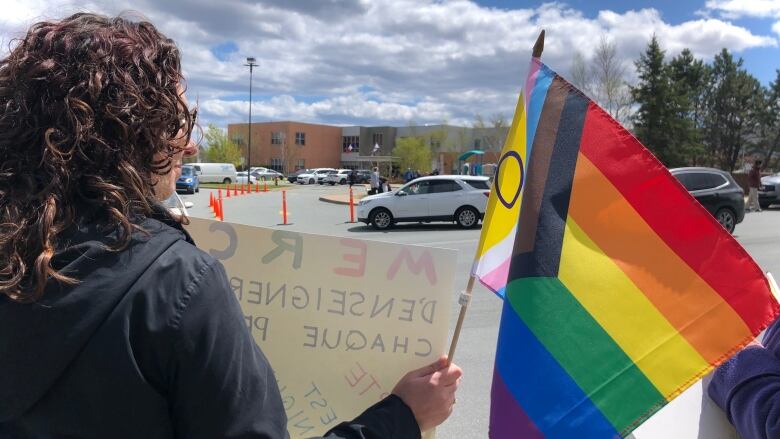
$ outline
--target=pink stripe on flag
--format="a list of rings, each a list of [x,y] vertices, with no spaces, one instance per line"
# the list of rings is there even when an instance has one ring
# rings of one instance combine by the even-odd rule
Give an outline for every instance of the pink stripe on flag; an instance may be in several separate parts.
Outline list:
[[[540,431],[511,394],[506,386],[497,369],[494,369],[493,381],[491,393],[491,404],[489,430],[489,439],[544,439],[544,435]]]
[[[525,102],[525,108],[528,109],[529,107],[529,101],[531,97],[532,91],[535,85],[538,74],[541,66],[541,61],[537,58],[532,58],[532,60],[529,67],[529,71],[525,85],[523,94]]]
[[[507,282],[509,268],[510,266],[511,258],[507,258],[506,260],[493,270],[485,275],[480,277],[480,281],[492,290],[496,292],[505,287]]]

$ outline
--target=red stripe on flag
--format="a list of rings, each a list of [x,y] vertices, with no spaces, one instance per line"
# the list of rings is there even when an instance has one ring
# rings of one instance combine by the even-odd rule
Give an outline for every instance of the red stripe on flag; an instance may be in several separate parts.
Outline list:
[[[641,143],[594,103],[590,103],[583,128],[580,151],[605,175],[662,240],[711,286],[740,316],[755,335],[778,315],[780,308],[772,297],[767,281],[762,272],[747,253],[700,204],[696,202],[668,171]],[[616,235],[615,239],[625,239]]]

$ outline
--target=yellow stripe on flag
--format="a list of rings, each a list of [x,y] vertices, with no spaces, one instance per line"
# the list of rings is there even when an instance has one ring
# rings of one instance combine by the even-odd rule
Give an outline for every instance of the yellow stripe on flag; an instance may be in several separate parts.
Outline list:
[[[507,157],[507,152],[514,151],[518,153],[522,161],[522,165],[515,160],[511,159],[500,160],[497,170],[499,178],[493,182],[494,187],[491,191],[487,207],[481,235],[476,254],[476,259],[482,258],[485,253],[505,238],[508,234],[513,233],[517,223],[522,196],[518,194],[517,199],[511,209],[507,209],[498,199],[496,186],[498,186],[505,199],[512,199],[521,189],[521,177],[522,173],[520,167],[526,163],[526,145],[527,141],[526,128],[527,115],[525,109],[523,92],[521,92],[518,99],[511,127],[501,154],[501,158]],[[512,253],[504,255],[507,257]]]
[[[680,393],[681,386],[711,367],[708,363],[666,319],[620,269],[583,231],[569,216],[565,229],[558,277],[581,304],[615,341],[664,396],[669,400]]]

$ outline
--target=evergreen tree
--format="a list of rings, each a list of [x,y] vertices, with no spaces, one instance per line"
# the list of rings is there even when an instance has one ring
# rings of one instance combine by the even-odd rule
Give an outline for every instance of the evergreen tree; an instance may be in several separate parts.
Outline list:
[[[657,39],[654,35],[645,51],[635,63],[639,79],[637,86],[632,88],[632,95],[638,106],[637,111],[634,116],[634,132],[638,139],[664,164],[671,167],[684,164],[683,156],[676,146],[675,134],[680,128],[675,114],[680,106],[678,98],[674,95],[664,61],[664,52],[660,47]]]
[[[701,163],[704,158],[705,150],[703,143],[706,109],[706,86],[709,79],[709,67],[701,60],[696,60],[689,49],[684,49],[680,54],[672,59],[668,65],[668,72],[671,83],[671,89],[677,105],[674,109],[676,144],[679,149],[683,164],[694,165]]]
[[[706,124],[706,135],[709,151],[716,165],[729,171],[733,171],[744,148],[750,145],[750,139],[757,140],[760,118],[762,112],[763,90],[758,80],[742,68],[743,59],[735,60],[725,47],[713,60],[708,102],[709,113]]]

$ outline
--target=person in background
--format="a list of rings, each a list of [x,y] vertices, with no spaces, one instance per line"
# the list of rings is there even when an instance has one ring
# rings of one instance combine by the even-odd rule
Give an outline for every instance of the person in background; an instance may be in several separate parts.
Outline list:
[[[381,181],[379,173],[378,167],[374,167],[372,172],[371,175],[370,183],[372,191],[372,194],[380,193],[381,191]]]
[[[349,174],[348,177],[348,181],[350,188],[353,187],[356,182],[357,178],[357,171],[356,169],[352,169]]]
[[[404,183],[407,183],[413,180],[413,176],[412,172],[410,168],[407,168],[407,169],[404,174]]]
[[[34,23],[0,63],[0,335],[0,438],[100,437],[105,438],[288,438],[285,410],[271,365],[253,340],[222,264],[198,248],[182,226],[186,219],[173,215],[159,203],[173,193],[183,157],[198,153],[192,138],[196,113],[188,108],[178,47],[148,22],[81,13],[63,19]],[[462,370],[442,357],[437,362],[405,374],[386,397],[351,421],[341,423],[325,434],[329,438],[417,438],[450,416]]]
[[[748,174],[749,186],[749,193],[747,210],[750,211],[761,212],[760,205],[758,199],[758,190],[761,185],[761,172],[762,160],[756,160]]]

